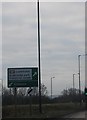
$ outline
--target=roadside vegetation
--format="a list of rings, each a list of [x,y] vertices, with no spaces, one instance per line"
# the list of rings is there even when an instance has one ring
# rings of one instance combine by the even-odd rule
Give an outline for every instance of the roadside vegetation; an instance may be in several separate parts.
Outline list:
[[[85,109],[85,97],[84,92],[81,91],[81,96],[79,96],[79,91],[78,89],[74,89],[74,91],[72,88],[65,90],[62,91],[60,96],[52,98],[51,99],[48,95],[47,88],[43,83],[41,88],[42,96],[42,114],[39,113],[39,97],[38,90],[37,88],[33,88],[33,92],[32,90],[31,94],[32,95],[28,94],[28,88],[18,88],[17,91],[16,100],[14,94],[14,90],[13,88],[9,89],[4,88],[3,90],[2,97],[2,103],[3,105],[2,110],[2,114],[3,118],[14,117],[43,117],[61,117],[72,112],[80,111]],[[80,97],[81,99],[81,105],[80,102]],[[15,104],[16,102],[16,106]]]

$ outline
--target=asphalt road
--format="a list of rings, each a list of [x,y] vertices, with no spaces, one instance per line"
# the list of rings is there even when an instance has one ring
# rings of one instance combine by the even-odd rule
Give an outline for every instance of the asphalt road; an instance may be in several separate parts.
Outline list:
[[[64,117],[65,118],[86,118],[86,120],[87,120],[87,111],[83,111],[81,112],[70,114]]]
[[[69,118],[72,118],[72,119],[73,120],[73,118],[82,118],[81,120],[87,120],[87,111],[83,111],[81,112],[70,114],[66,116],[61,119],[53,118],[55,119],[52,118],[52,120],[65,120],[69,120]],[[23,119],[25,118],[21,119],[20,120],[34,120],[32,119],[25,119],[27,118]],[[18,118],[14,119],[13,118],[11,119],[10,120],[19,120],[19,119],[20,118],[16,119]],[[42,119],[45,120],[51,120],[51,119]],[[1,119],[4,120],[8,120],[10,119]],[[43,118],[39,119],[39,120],[43,120],[41,119]],[[38,120],[37,118],[36,120]],[[71,119],[70,119],[70,120],[71,120]]]

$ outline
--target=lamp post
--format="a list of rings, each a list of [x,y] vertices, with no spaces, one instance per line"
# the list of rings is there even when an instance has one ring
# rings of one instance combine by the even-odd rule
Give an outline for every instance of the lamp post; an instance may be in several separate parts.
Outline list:
[[[42,112],[42,107],[41,94],[41,72],[40,59],[41,59],[40,56],[40,22],[39,15],[40,17],[39,10],[39,0],[37,0],[37,10],[38,24],[38,67],[39,77],[38,75],[39,83],[39,110],[41,114]]]
[[[80,75],[80,59],[81,55],[78,55],[78,65],[79,73],[78,71],[79,79],[79,94],[80,102],[79,100],[81,106],[81,88]]]
[[[73,74],[73,90],[74,92],[75,85],[74,76],[77,74]]]
[[[87,54],[83,54],[85,55],[78,55],[78,65],[79,73],[78,71],[79,79],[79,92],[80,102],[80,106],[81,104],[81,80],[80,75],[81,77],[80,65],[80,57],[82,56],[86,56]]]
[[[56,77],[51,77],[51,100],[52,98],[52,90],[53,92],[52,83],[52,79]]]
[[[73,74],[73,103],[75,100],[75,92],[76,94],[75,87],[75,83],[74,79],[76,74]]]

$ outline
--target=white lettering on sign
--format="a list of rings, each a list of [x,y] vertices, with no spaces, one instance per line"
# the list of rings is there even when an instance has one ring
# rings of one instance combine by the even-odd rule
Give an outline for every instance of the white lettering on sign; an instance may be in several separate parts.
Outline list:
[[[32,69],[10,69],[9,72],[9,80],[32,80]]]

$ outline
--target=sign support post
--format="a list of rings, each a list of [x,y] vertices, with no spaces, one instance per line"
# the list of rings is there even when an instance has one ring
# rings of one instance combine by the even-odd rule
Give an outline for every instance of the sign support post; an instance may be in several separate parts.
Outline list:
[[[28,94],[30,94],[30,115],[32,115],[32,105],[31,94],[30,93],[33,89],[31,87],[38,87],[38,67],[27,67],[23,68],[8,68],[7,71],[8,87],[9,88],[14,88],[14,110],[15,108],[14,115],[16,118],[17,114],[16,110],[17,104],[17,87],[30,87],[30,90],[29,89]]]
[[[32,96],[30,92],[30,117],[32,114],[32,97],[31,99]]]
[[[15,118],[17,114],[16,113],[16,109],[17,105],[16,107],[17,101],[16,102],[17,98],[16,100],[17,96],[17,88],[15,86],[14,91],[14,97],[15,103],[14,108],[15,106],[15,113],[14,111],[15,115]]]
[[[32,114],[32,98],[31,91],[34,90],[30,87],[29,91],[28,89],[29,100],[30,106],[29,105],[30,117]],[[29,96],[29,94],[30,94],[30,95]]]

